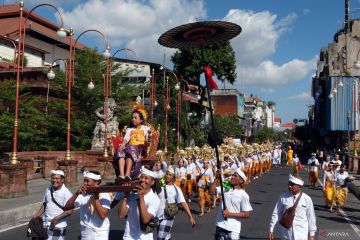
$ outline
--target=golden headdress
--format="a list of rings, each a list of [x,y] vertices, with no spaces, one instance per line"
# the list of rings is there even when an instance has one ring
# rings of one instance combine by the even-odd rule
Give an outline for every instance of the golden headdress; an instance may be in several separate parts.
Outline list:
[[[136,103],[134,106],[134,111],[138,111],[142,113],[141,114],[143,115],[145,121],[146,121],[148,114],[145,108],[146,107],[139,102],[137,100]]]

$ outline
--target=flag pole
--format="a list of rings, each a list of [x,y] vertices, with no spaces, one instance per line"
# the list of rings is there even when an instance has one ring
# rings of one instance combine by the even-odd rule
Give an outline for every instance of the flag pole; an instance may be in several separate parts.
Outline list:
[[[219,153],[216,140],[216,130],[214,122],[213,108],[212,105],[210,92],[209,85],[209,80],[206,73],[205,75],[205,79],[207,92],[209,106],[211,125],[212,129],[211,134],[212,132],[212,138],[215,144],[214,144],[216,159],[217,165],[217,169],[220,170],[220,177],[219,182],[220,180],[220,185],[222,200],[223,210],[227,209],[226,208],[226,205],[224,195],[223,185],[222,176],[221,165],[219,155]],[[201,45],[201,53],[203,65],[205,68],[205,62],[204,49],[203,45]]]

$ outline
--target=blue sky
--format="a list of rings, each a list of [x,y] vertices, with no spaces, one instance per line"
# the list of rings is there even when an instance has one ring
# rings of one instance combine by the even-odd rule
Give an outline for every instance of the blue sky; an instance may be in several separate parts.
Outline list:
[[[73,27],[77,33],[92,28],[98,29],[104,32],[109,40],[111,48],[115,50],[124,47],[128,47],[136,51],[142,60],[162,63],[163,55],[165,51],[168,66],[172,66],[169,59],[174,50],[170,49],[165,49],[157,43],[158,37],[164,32],[173,27],[198,20],[225,20],[239,24],[243,29],[242,33],[231,41],[237,60],[237,72],[238,78],[233,87],[227,84],[226,88],[237,88],[248,95],[253,94],[267,101],[271,100],[276,102],[276,116],[281,117],[283,122],[291,121],[295,118],[307,118],[307,107],[312,101],[310,94],[311,82],[311,76],[315,73],[318,56],[320,49],[333,41],[334,33],[343,27],[344,17],[344,0],[204,0],[93,0],[85,1],[81,0],[45,1],[34,0],[25,2],[27,8],[46,2],[51,3],[62,9],[65,27]],[[82,41],[92,46],[97,46],[102,51],[103,45],[100,38],[94,35],[85,37]],[[36,10],[40,15],[54,19],[54,12],[47,8]],[[352,10],[360,7],[359,0],[352,0],[349,5]],[[350,18],[360,18],[360,12],[352,11]],[[17,2],[12,0],[5,0],[5,4]]]

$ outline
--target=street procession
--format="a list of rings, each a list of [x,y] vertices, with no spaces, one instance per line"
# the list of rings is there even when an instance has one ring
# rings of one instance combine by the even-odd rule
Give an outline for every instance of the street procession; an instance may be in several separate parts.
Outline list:
[[[0,8],[0,239],[65,240],[143,240],[214,239],[219,240],[264,239],[273,240],[360,239],[360,108],[358,103],[360,94],[360,19],[356,15],[358,2],[347,0],[334,2],[306,0],[292,3],[264,2],[260,0],[246,1],[176,0],[115,0],[31,1],[4,0]]]

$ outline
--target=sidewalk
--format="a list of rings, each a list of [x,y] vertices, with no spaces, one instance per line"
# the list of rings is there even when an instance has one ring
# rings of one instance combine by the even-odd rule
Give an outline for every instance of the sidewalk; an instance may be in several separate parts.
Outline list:
[[[28,195],[23,197],[8,199],[0,199],[0,232],[5,229],[14,226],[24,223],[28,222],[33,214],[39,209],[42,203],[42,199],[46,189],[50,184],[50,179],[37,179],[35,180],[31,180],[27,182]],[[75,192],[79,188],[83,181],[83,175],[78,173],[78,184],[75,185],[69,188],[71,192]]]

